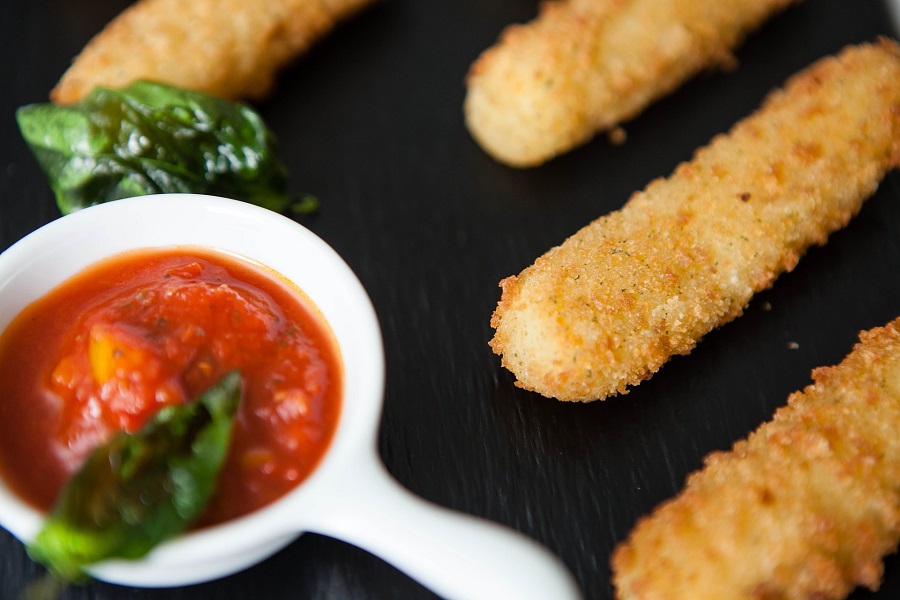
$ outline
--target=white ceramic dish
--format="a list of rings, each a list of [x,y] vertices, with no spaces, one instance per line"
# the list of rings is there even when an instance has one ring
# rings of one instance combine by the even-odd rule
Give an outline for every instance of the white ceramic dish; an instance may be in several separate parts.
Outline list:
[[[887,6],[893,21],[895,33],[900,33],[900,0],[886,0]]]
[[[86,209],[57,220],[30,234],[0,255],[0,332],[22,308],[83,268],[107,256],[133,248],[200,245],[236,254],[267,265],[299,286],[319,308],[336,336],[344,365],[344,400],[341,419],[329,450],[312,476],[280,501],[240,519],[168,541],[139,561],[110,560],[91,569],[94,577],[114,583],[145,587],[167,587],[197,583],[225,576],[252,565],[283,548],[303,532],[316,532],[351,542],[387,560],[440,595],[450,598],[576,598],[581,596],[572,577],[559,560],[536,542],[507,528],[430,504],[408,492],[391,478],[377,456],[376,436],[382,408],[384,361],[380,329],[368,295],[348,266],[327,244],[299,224],[273,212],[234,200],[194,195],[159,195],[118,201]],[[44,516],[23,503],[0,480],[0,524],[23,542],[31,539],[40,529]]]

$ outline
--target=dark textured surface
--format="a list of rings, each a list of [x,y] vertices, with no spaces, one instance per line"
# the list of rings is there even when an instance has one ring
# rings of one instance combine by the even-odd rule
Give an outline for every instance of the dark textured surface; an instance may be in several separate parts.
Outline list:
[[[519,270],[592,219],[618,207],[653,178],[668,175],[677,163],[756,107],[765,93],[801,67],[843,46],[891,33],[885,9],[876,1],[808,0],[769,23],[738,52],[738,71],[700,77],[629,124],[627,144],[613,148],[603,138],[536,170],[514,171],[491,161],[468,137],[461,114],[466,69],[480,51],[493,43],[504,24],[531,19],[537,10],[535,0],[386,0],[347,24],[282,74],[277,92],[258,107],[280,139],[296,191],[314,192],[323,202],[320,214],[302,221],[344,256],[370,292],[384,329],[388,374],[380,447],[389,470],[407,487],[431,501],[508,524],[543,542],[569,565],[589,598],[610,598],[608,555],[640,516],[679,490],[685,478],[710,450],[726,448],[768,418],[791,392],[807,384],[812,367],[837,363],[849,350],[859,330],[883,324],[900,313],[900,176],[892,173],[854,221],[753,301],[743,317],[711,335],[689,356],[677,358],[627,396],[588,405],[561,404],[517,389],[488,348],[490,315],[499,296],[498,280]],[[51,193],[15,128],[14,108],[43,100],[70,60],[96,31],[129,3],[121,0],[3,2],[0,34],[0,249],[58,216]],[[386,563],[347,544],[306,534],[269,561],[225,580],[176,590],[138,590],[97,583],[65,591],[64,599],[429,598],[428,592]],[[12,598],[40,572],[12,537],[0,531],[0,599]],[[900,559],[891,557],[880,593],[856,592],[854,598],[900,598]]]

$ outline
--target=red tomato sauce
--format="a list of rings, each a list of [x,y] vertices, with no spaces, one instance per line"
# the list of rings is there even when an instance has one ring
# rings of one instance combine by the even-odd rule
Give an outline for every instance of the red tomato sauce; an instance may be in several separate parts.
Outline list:
[[[341,401],[341,363],[328,327],[311,303],[287,282],[263,268],[223,254],[195,248],[131,252],[104,261],[75,276],[23,311],[0,337],[0,380],[4,388],[0,411],[0,470],[11,489],[39,510],[48,510],[68,478],[79,468],[88,451],[118,430],[135,431],[163,406],[193,400],[231,369],[240,369],[245,387],[234,425],[230,450],[216,492],[196,526],[215,524],[251,512],[289,492],[312,472],[329,445],[339,417]]]

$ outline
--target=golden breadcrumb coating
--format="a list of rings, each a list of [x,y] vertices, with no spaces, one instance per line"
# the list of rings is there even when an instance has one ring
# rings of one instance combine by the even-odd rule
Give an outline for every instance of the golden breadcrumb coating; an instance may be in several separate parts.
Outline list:
[[[777,600],[844,599],[857,584],[877,590],[883,572],[882,557],[896,549],[900,534],[900,351],[900,318],[885,326],[862,333],[852,353],[839,366],[814,369],[814,383],[801,392],[795,392],[773,418],[727,452],[710,453],[703,469],[689,476],[681,494],[659,506],[651,515],[640,520],[628,539],[615,549],[612,560],[617,597],[623,600],[727,600],[738,599]]]
[[[875,190],[886,172],[900,163],[900,46],[886,38],[878,43],[847,48],[836,57],[825,58],[789,80],[784,89],[771,93],[760,110],[698,151],[690,162],[680,164],[668,179],[659,179],[631,197],[622,209],[592,222],[520,273],[501,282],[502,296],[490,323],[496,330],[491,346],[516,377],[520,386],[560,400],[591,401],[619,393],[653,375],[672,355],[687,354],[706,333],[740,315],[755,292],[768,288],[779,274],[792,269],[808,246],[825,243],[828,234],[845,225]]]
[[[498,160],[518,168],[538,165],[589,140],[593,136],[639,114],[649,104],[672,91],[702,70],[735,63],[731,52],[754,28],[795,0],[561,0],[543,3],[538,17],[528,24],[510,26],[501,34],[499,42],[484,52],[474,63],[467,78],[468,92],[463,106],[470,133],[486,151]]]
[[[277,71],[333,28],[336,22],[374,0],[140,0],[123,12],[88,43],[51,93],[51,100],[61,104],[75,103],[97,86],[116,88],[144,79],[208,93],[233,100],[261,98],[270,91]]]

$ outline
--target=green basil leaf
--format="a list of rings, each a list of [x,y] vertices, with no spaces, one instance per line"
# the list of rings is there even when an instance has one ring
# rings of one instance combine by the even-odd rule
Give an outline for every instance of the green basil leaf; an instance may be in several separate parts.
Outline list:
[[[140,80],[122,89],[97,88],[79,103],[68,106],[47,103],[26,105],[18,109],[16,116],[22,134],[49,180],[62,213],[66,214],[91,205],[137,195],[185,192],[218,195],[247,201],[280,212],[292,206],[294,200],[287,191],[288,173],[276,155],[276,142],[260,115],[247,106],[210,95]]]
[[[73,581],[85,580],[85,566],[110,558],[136,559],[145,555],[160,542],[183,531],[204,508],[215,488],[218,475],[227,454],[233,421],[241,395],[242,384],[240,374],[234,370],[193,402],[164,408],[140,430],[133,434],[121,432],[90,453],[83,466],[62,490],[47,522],[27,549],[32,558],[43,564],[58,578]]]

